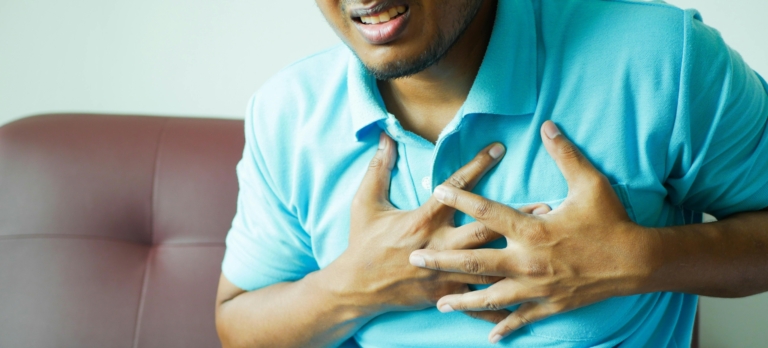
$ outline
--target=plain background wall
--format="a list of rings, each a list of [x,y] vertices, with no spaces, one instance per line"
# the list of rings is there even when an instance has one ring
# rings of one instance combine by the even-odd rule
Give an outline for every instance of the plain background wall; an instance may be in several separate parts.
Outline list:
[[[270,76],[290,62],[339,42],[311,0],[230,0],[214,1],[192,0],[144,0],[122,1],[84,0],[0,0],[0,124],[36,113],[74,111],[197,116],[241,118],[250,95]],[[728,43],[740,52],[755,70],[768,77],[768,22],[763,19],[768,13],[768,0],[721,1],[715,0],[669,0],[673,4],[686,8],[698,8],[708,24],[720,30]],[[702,347],[761,347],[768,342],[768,294],[739,300],[702,299]]]

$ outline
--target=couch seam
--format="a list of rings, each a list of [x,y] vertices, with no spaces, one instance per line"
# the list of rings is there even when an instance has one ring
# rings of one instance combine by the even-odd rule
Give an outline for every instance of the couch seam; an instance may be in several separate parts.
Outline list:
[[[155,192],[158,184],[158,170],[160,159],[160,152],[164,136],[170,119],[166,118],[163,123],[157,138],[157,145],[156,143],[152,172],[152,184],[149,202],[150,206],[149,213],[149,229],[150,235],[149,241],[152,246],[148,255],[143,277],[142,286],[139,298],[139,307],[137,311],[135,326],[133,347],[137,348],[139,340],[141,320],[143,314],[145,302],[145,297],[148,287],[150,270],[155,251],[154,245],[155,213],[155,202],[156,196]]]
[[[140,331],[141,320],[144,310],[145,298],[148,287],[151,264],[155,254],[155,248],[150,248],[149,254],[147,258],[147,263],[145,267],[143,276],[142,287],[140,294],[139,301],[139,305],[137,311],[137,315],[135,324],[133,348],[137,348],[138,346]]]

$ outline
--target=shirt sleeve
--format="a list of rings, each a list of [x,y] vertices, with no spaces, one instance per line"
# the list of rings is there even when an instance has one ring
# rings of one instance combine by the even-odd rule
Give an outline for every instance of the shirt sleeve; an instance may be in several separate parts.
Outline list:
[[[270,174],[261,151],[255,130],[259,102],[259,93],[251,100],[245,120],[245,146],[242,159],[237,166],[239,189],[236,214],[226,240],[226,250],[222,266],[222,272],[230,282],[244,290],[250,291],[281,282],[298,280],[318,268],[312,252],[310,238],[308,234],[302,227],[296,215],[280,196],[278,184]],[[275,115],[262,115],[266,117],[275,117]]]
[[[671,134],[667,160],[667,186],[671,202],[686,209],[712,214],[719,219],[738,212],[759,210],[768,207],[768,135],[765,130],[768,119],[768,86],[763,79],[746,64],[739,55],[725,44],[717,31],[703,24],[695,12],[687,12],[685,30],[684,50],[681,71],[679,105]]]

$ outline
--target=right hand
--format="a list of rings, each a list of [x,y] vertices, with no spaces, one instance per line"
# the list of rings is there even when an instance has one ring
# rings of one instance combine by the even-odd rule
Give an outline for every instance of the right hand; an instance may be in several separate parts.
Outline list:
[[[433,271],[412,266],[408,260],[411,252],[418,249],[451,250],[476,248],[502,237],[479,223],[475,222],[459,227],[454,227],[454,216],[455,210],[442,204],[432,197],[422,206],[412,211],[400,211],[389,202],[389,191],[391,175],[397,156],[396,143],[382,132],[379,147],[354,198],[351,210],[351,222],[348,248],[331,266],[338,271],[335,278],[342,289],[341,293],[353,299],[364,312],[374,315],[392,311],[418,310],[433,306],[442,296],[468,292],[467,284],[490,284],[502,279],[495,277]],[[499,162],[505,150],[501,144],[495,143],[485,148],[470,162],[453,174],[444,184],[470,191],[487,171]],[[548,206],[541,204],[520,208],[522,212],[530,213],[536,209],[549,210]]]

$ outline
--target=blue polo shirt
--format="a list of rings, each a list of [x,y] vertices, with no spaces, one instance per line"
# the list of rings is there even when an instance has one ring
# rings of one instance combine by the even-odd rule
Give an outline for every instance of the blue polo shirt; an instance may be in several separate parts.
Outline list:
[[[383,130],[397,141],[399,155],[392,179],[390,200],[401,209],[414,209],[426,201],[434,188],[491,142],[500,141],[508,148],[505,157],[477,186],[474,192],[514,207],[543,201],[556,208],[567,196],[567,183],[542,145],[538,130],[545,120],[552,119],[610,181],[632,219],[643,226],[669,226],[697,222],[701,211],[720,217],[768,207],[768,85],[725,44],[716,31],[702,24],[697,13],[658,3],[623,1],[501,0],[488,50],[466,102],[434,144],[402,128],[395,116],[387,112],[374,79],[346,47],[336,47],[299,61],[276,75],[253,96],[245,119],[246,145],[238,170],[240,189],[237,214],[228,237],[222,273],[239,288],[253,290],[279,282],[295,281],[330,264],[347,248],[351,200],[377,148],[378,134]],[[530,324],[500,342],[501,346],[681,347],[690,345],[697,296],[666,292],[614,298]],[[444,314],[431,310],[391,313],[374,318],[353,337],[362,347],[487,347],[487,336],[493,325],[456,312]],[[459,225],[471,221],[466,215],[457,216]]]

